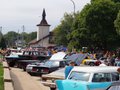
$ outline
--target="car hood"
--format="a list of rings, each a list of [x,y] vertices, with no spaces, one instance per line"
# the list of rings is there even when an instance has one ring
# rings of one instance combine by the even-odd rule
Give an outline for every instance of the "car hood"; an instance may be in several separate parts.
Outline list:
[[[51,58],[48,60],[63,60],[66,55],[66,53],[64,52],[60,52],[53,54]]]

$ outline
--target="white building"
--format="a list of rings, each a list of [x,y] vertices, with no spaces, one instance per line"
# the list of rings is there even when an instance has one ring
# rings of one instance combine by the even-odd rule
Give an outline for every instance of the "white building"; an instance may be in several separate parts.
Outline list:
[[[46,13],[44,8],[43,10],[41,23],[40,21],[40,24],[37,25],[37,39],[34,40],[29,43],[30,46],[32,47],[36,47],[40,46],[43,47],[54,46],[54,44],[50,44],[50,36],[51,38],[50,30],[50,26],[47,22],[46,17]]]

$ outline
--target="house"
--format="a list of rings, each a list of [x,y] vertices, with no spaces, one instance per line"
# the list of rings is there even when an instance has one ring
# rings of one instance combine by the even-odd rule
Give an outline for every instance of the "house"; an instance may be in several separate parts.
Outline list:
[[[47,22],[46,17],[46,13],[44,8],[43,10],[41,23],[40,21],[40,24],[37,25],[37,38],[33,40],[30,42],[29,41],[29,46],[32,47],[44,47],[55,46],[55,44],[52,44],[51,41],[52,39],[51,38],[53,34],[51,33],[49,29],[50,29],[50,26]]]

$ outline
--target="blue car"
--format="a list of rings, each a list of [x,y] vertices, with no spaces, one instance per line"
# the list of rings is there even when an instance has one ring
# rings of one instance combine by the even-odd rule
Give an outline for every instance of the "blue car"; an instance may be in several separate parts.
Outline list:
[[[66,80],[56,80],[57,89],[60,90],[105,90],[112,85],[113,82],[119,82],[120,76],[118,70],[119,67],[108,66],[94,67],[96,66],[92,67],[84,67],[86,66],[80,67],[80,66],[78,67],[74,67],[68,76]]]

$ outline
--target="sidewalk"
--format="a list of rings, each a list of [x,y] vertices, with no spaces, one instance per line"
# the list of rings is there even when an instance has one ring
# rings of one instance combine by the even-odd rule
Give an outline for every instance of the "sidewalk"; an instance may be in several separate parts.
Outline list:
[[[44,86],[40,83],[40,77],[39,77],[36,79],[32,78],[32,76],[31,76],[26,72],[22,71],[21,69],[15,68],[11,68],[10,72],[11,70],[11,76],[13,81],[14,89],[15,90],[49,90],[49,88]]]

